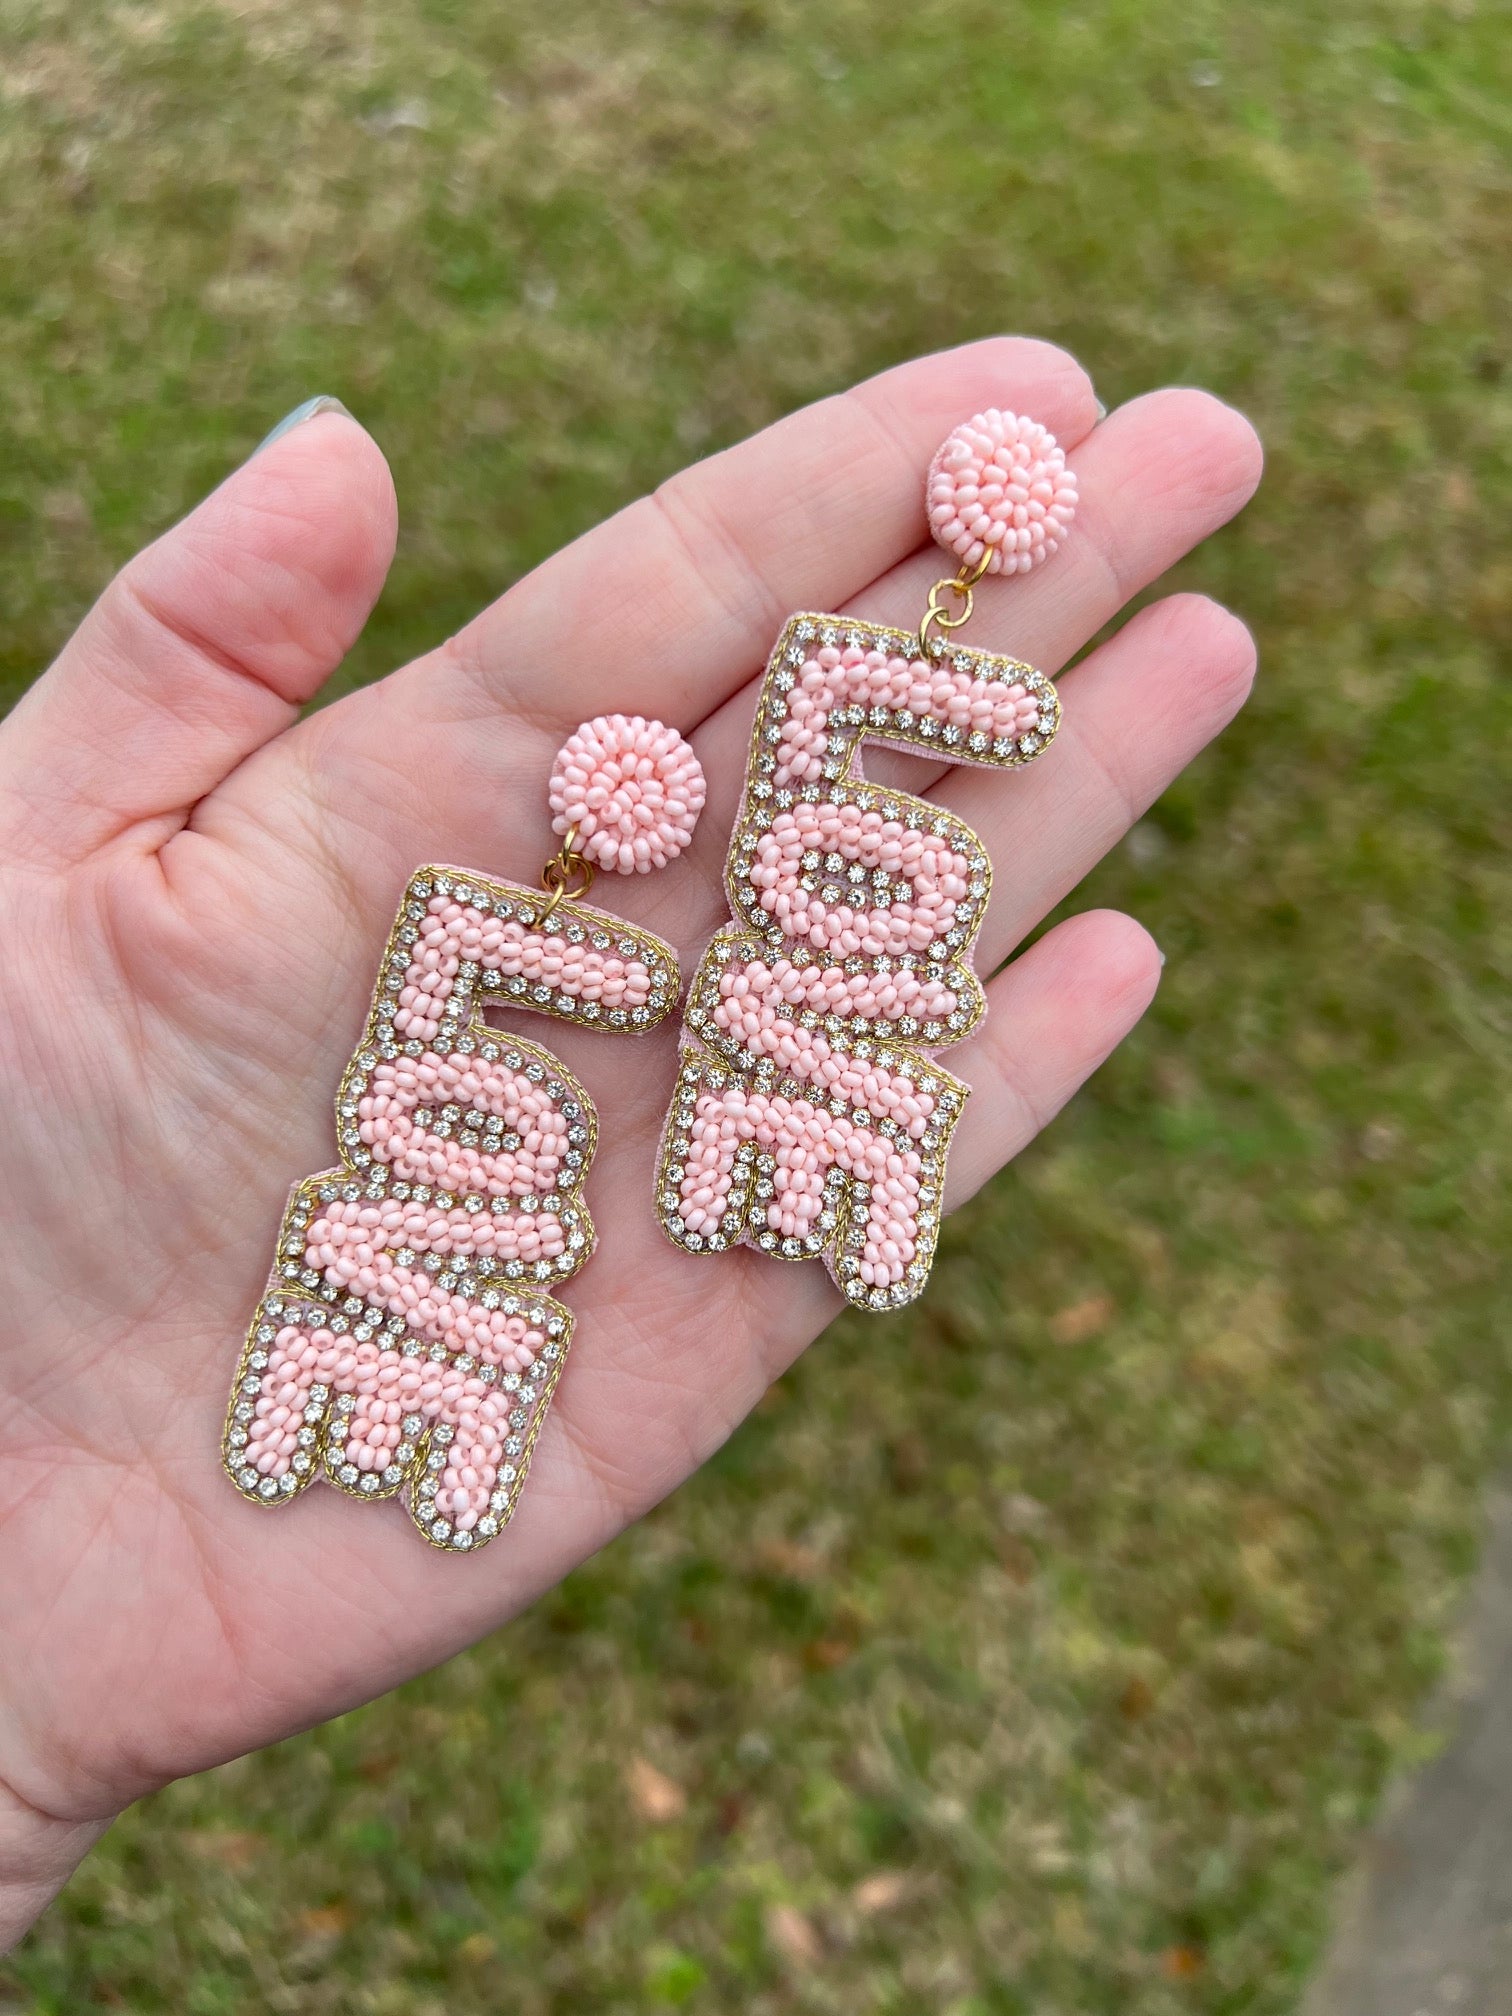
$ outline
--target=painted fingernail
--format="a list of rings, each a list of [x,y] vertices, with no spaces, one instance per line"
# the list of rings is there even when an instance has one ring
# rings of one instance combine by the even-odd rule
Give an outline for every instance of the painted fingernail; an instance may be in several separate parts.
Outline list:
[[[296,406],[268,433],[253,452],[258,453],[302,423],[324,413],[339,413],[349,418],[353,417],[343,403],[333,395],[317,395]]]

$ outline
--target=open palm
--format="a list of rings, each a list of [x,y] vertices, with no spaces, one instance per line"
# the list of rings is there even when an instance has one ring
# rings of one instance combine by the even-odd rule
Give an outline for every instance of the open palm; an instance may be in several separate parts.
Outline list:
[[[1072,452],[1083,503],[1066,551],[1031,577],[982,584],[970,639],[1056,670],[1137,592],[1241,507],[1258,478],[1259,448],[1243,419],[1200,392],[1159,392],[1101,421],[1081,368],[1049,345],[1002,339],[902,366],[689,471],[562,552],[433,653],[317,715],[295,718],[360,631],[392,557],[395,503],[382,455],[353,421],[325,412],[285,433],[122,574],[0,732],[0,866],[6,934],[0,993],[0,1229],[8,1293],[0,1335],[0,1933],[22,1927],[110,1817],[146,1790],[341,1711],[450,1654],[518,1610],[697,1468],[839,1306],[819,1266],[782,1267],[745,1252],[694,1261],[664,1242],[651,1208],[654,1150],[674,1072],[675,1025],[635,1037],[535,1026],[594,1095],[605,1136],[585,1193],[601,1236],[594,1262],[564,1289],[578,1337],[514,1524],[477,1560],[427,1550],[402,1516],[315,1491],[273,1519],[242,1502],[221,1473],[218,1442],[227,1386],[290,1181],[332,1162],[332,1095],[360,1027],[383,939],[408,873],[427,859],[530,882],[553,847],[543,789],[554,750],[581,718],[609,709],[659,716],[691,737],[710,781],[709,804],[693,849],[662,877],[627,880],[598,898],[694,956],[727,912],[720,881],[762,659],[785,615],[803,606],[915,624],[941,556],[922,549],[922,469],[951,426],[988,404],[1032,414]],[[941,770],[926,791],[966,817],[1003,865],[978,953],[994,969],[1239,707],[1254,669],[1248,633],[1215,604],[1183,594],[1144,610],[1067,678],[1059,740],[1023,775]],[[1126,1033],[1152,996],[1160,959],[1144,931],[1112,912],[1066,922],[990,983],[991,1018],[948,1062],[975,1090],[956,1139],[948,1203],[959,1202],[1027,1142]]]

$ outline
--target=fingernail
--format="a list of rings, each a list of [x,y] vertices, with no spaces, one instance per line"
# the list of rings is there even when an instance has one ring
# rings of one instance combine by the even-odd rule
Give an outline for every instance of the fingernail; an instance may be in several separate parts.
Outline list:
[[[1101,421],[1107,418],[1108,409],[1102,400],[1094,394],[1094,404],[1097,421]]]
[[[305,421],[324,413],[339,413],[349,418],[353,417],[343,403],[333,395],[317,395],[295,407],[270,431],[252,452],[256,454]]]
[[[1167,962],[1167,955],[1163,949],[1157,945],[1157,950],[1160,966],[1163,970]]]

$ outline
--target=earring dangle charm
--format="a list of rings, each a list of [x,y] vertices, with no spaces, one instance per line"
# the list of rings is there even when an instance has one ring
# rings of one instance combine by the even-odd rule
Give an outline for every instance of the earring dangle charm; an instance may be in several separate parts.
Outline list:
[[[340,1164],[296,1183],[284,1213],[273,1270],[242,1349],[223,1434],[223,1464],[239,1492],[260,1505],[282,1505],[320,1478],[356,1499],[400,1499],[425,1540],[442,1549],[471,1552],[491,1540],[512,1516],[573,1335],[573,1314],[549,1292],[587,1263],[596,1237],[582,1189],[597,1143],[597,1114],[585,1089],[546,1047],[491,1027],[489,1008],[519,1009],[610,1034],[646,1031],[673,1011],[681,987],[676,953],[660,938],[584,901],[597,866],[646,872],[684,848],[704,800],[704,778],[688,744],[662,724],[616,715],[581,727],[560,752],[549,786],[554,828],[564,842],[536,889],[453,868],[424,866],[411,877],[384,952],[362,1040],[344,1072],[336,1102]]]
[[[986,996],[969,960],[987,908],[992,866],[976,833],[939,805],[865,779],[861,756],[873,743],[951,763],[1015,770],[1044,752],[1060,725],[1060,703],[1050,679],[1009,655],[957,643],[984,576],[1023,574],[1055,553],[1075,517],[1076,482],[1054,437],[1034,421],[990,409],[956,428],[933,459],[924,488],[929,532],[960,564],[932,587],[918,631],[831,614],[795,613],[778,636],[760,691],[743,793],[724,875],[732,913],[701,959],[685,1002],[681,1067],[659,1158],[656,1208],[665,1233],[686,1253],[704,1254],[746,1245],[787,1261],[820,1256],[852,1305],[885,1311],[911,1302],[926,1285],[937,1238],[948,1146],[971,1088],[933,1061],[933,1053],[964,1040],[984,1018]]]

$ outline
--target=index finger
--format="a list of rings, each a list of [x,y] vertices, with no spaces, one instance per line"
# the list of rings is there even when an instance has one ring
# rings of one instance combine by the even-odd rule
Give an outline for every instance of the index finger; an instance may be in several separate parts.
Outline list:
[[[1074,358],[1051,343],[1015,337],[988,339],[905,363],[795,414],[673,477],[558,553],[494,602],[423,669],[427,680],[464,680],[532,720],[566,726],[604,706],[656,715],[687,732],[745,682],[793,608],[838,606],[927,541],[922,492],[929,458],[956,423],[991,404],[1031,414],[1072,448],[1094,425],[1097,407],[1090,379]]]

